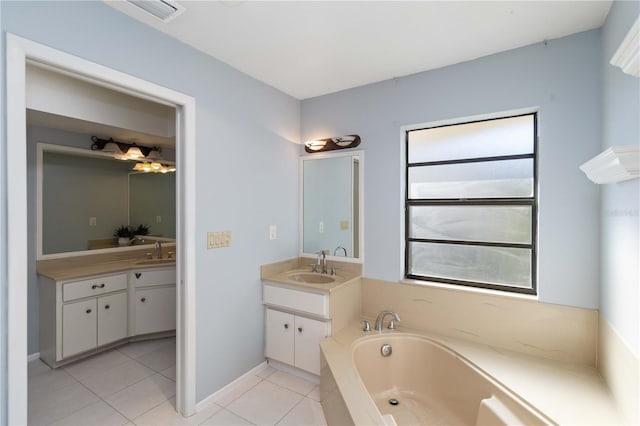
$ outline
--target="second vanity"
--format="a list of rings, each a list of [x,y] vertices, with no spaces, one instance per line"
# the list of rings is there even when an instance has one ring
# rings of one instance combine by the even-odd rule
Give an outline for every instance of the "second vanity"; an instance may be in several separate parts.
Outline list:
[[[298,258],[262,266],[261,275],[263,286],[263,301],[265,309],[265,358],[316,375],[320,375],[320,342],[325,338],[341,330],[360,316],[361,265],[339,262],[336,275],[312,273],[308,267],[309,259]]]
[[[128,254],[126,258],[83,256],[38,262],[39,293],[40,358],[48,365],[54,368],[129,341],[175,335],[176,321],[176,276],[175,259],[145,261],[143,255],[134,252]]]

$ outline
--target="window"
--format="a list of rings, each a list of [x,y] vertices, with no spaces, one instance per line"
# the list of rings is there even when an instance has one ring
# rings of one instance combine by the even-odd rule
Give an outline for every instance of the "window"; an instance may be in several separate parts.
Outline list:
[[[537,114],[522,115],[406,131],[405,258],[405,278],[478,287],[536,295],[537,180]]]

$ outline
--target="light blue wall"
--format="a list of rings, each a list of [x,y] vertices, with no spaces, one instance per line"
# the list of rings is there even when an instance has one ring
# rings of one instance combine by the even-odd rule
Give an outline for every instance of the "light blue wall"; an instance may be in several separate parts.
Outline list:
[[[598,308],[599,244],[598,190],[577,167],[600,151],[601,96],[600,31],[594,30],[434,70],[302,101],[302,140],[356,133],[363,137],[359,149],[366,151],[365,185],[365,276],[397,282],[402,276],[402,238],[403,215],[401,182],[403,169],[401,126],[532,107],[540,107],[539,120],[539,298],[545,302],[591,308]]]
[[[601,310],[602,315],[620,335],[634,353],[640,357],[640,315],[638,307],[640,299],[640,179],[601,186],[602,265]],[[640,13],[640,2],[617,2],[613,4],[602,31],[603,105],[603,114],[602,151],[612,146],[640,144],[640,79],[623,73],[621,69],[610,65],[609,61]]]
[[[131,19],[100,2],[10,2],[2,1],[3,47],[6,31],[193,96],[196,100],[196,180],[196,234],[199,242],[196,254],[196,295],[197,307],[196,354],[197,400],[202,399],[263,361],[263,320],[259,265],[296,256],[298,241],[298,146],[300,105],[298,101],[235,70],[223,63]],[[231,248],[206,250],[206,231],[232,231]],[[6,186],[2,185],[0,199],[3,231],[6,226]],[[278,240],[269,241],[267,229],[271,223],[278,225]],[[4,267],[0,288],[4,307],[7,281]],[[3,130],[0,148],[4,154],[7,141]],[[6,233],[2,232],[0,243],[5,254]],[[6,166],[3,154],[0,164],[2,171]],[[5,69],[3,56],[0,69]]]

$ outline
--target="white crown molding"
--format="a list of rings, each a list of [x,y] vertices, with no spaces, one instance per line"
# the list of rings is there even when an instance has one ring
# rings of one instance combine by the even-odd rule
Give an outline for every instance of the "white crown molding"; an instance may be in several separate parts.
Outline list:
[[[610,64],[621,68],[623,72],[636,77],[640,77],[640,17],[638,17],[632,26],[624,39],[611,59]]]
[[[581,165],[580,168],[587,176],[592,181],[599,184],[615,183],[631,179],[640,177],[640,145],[629,145],[627,146],[617,146],[609,148],[597,156]]]

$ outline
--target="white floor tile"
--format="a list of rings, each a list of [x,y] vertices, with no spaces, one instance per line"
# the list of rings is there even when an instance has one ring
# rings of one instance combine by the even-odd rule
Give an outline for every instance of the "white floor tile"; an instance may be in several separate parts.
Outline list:
[[[257,425],[274,425],[298,403],[304,398],[302,395],[276,385],[268,381],[262,381],[230,404],[228,405],[227,409]]]
[[[107,352],[101,353],[93,356],[73,363],[64,367],[64,369],[76,379],[81,380],[94,374],[98,371],[104,370],[131,360],[115,349]]]
[[[206,426],[240,426],[253,425],[250,422],[225,409],[221,409],[221,410],[200,424]]]
[[[121,426],[130,421],[103,401],[99,401],[75,412],[69,416],[62,419],[52,424],[58,426]]]
[[[175,344],[171,344],[160,346],[153,351],[135,358],[136,361],[152,369],[157,372],[159,372],[175,365],[176,361],[176,349]]]
[[[231,386],[227,389],[215,396],[213,400],[217,404],[222,406],[226,406],[242,395],[250,389],[255,386],[263,380],[258,377],[251,375],[236,382]]]
[[[301,402],[294,407],[278,424],[278,426],[326,426],[327,424],[322,408],[320,403],[309,398],[304,398]]]
[[[58,390],[78,383],[72,376],[62,369],[49,369],[47,366],[47,370],[41,372],[28,378],[28,388],[29,400],[36,399],[41,395],[45,396]]]
[[[156,373],[150,368],[146,367],[134,360],[129,361],[107,369],[100,370],[94,374],[79,381],[92,391],[102,398],[109,396]]]
[[[319,385],[317,385],[306,395],[307,397],[319,402],[321,401],[320,393],[320,389]]]
[[[275,368],[269,366],[265,369],[257,373],[256,375],[261,378],[265,379],[277,371]]]
[[[137,417],[175,395],[175,382],[159,374],[155,374],[106,398],[104,400],[129,419],[133,419]]]
[[[99,401],[97,397],[77,381],[66,387],[59,388],[51,392],[29,392],[28,411],[29,426],[42,425],[49,424],[66,417],[83,408]]]
[[[38,359],[33,361],[28,362],[28,375],[29,379],[31,377],[42,373],[51,370],[51,368],[45,364],[45,363]]]
[[[161,347],[173,342],[175,345],[175,338],[168,338],[164,339],[158,339],[129,343],[118,348],[117,350],[123,354],[131,358],[136,358],[140,356],[154,351]]]
[[[265,380],[267,380],[277,385],[281,386],[298,393],[302,395],[308,394],[316,385],[315,383],[312,383],[305,380],[296,376],[292,375],[282,371],[277,371],[272,374]]]
[[[160,370],[160,374],[170,379],[175,381],[176,379],[176,367],[174,364],[173,366],[161,371]]]
[[[139,426],[164,426],[175,425],[179,426],[184,425],[197,425],[204,421],[223,408],[218,405],[210,404],[205,408],[193,415],[187,418],[184,417],[175,410],[175,398],[172,398],[134,419],[134,423]]]

